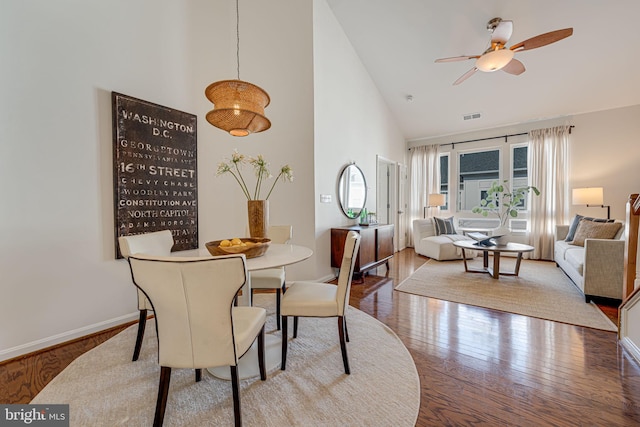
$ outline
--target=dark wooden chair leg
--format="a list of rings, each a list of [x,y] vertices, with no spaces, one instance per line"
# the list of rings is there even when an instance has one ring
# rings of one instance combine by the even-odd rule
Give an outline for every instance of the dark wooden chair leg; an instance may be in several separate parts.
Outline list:
[[[346,345],[345,336],[345,331],[344,316],[338,316],[338,323],[340,342],[343,361],[344,366],[346,374],[350,374],[350,370],[349,365]]]
[[[136,361],[138,360],[141,349],[142,342],[144,335],[146,323],[147,313],[147,309],[142,309],[144,310],[140,310],[137,336],[134,351],[132,361]]]
[[[264,381],[266,380],[265,354],[265,331],[264,324],[258,336],[258,359],[260,375],[261,380]]]
[[[166,406],[169,387],[170,383],[171,369],[170,367],[161,367],[161,372],[159,384],[159,388],[157,401],[155,415],[153,425],[155,427],[160,427],[163,425],[163,421],[165,413]]]
[[[202,378],[202,369],[195,369],[195,380],[196,382],[200,382]]]
[[[230,366],[233,397],[234,411],[234,416],[235,426],[238,427],[242,426],[241,413],[241,409],[239,387],[239,380],[237,366]]]
[[[343,316],[344,327],[346,342],[350,342],[348,331],[347,322],[346,317]]]
[[[352,283],[360,284],[364,284],[365,280],[365,272],[357,273],[354,272],[352,280]]]
[[[280,314],[281,294],[281,293],[280,289],[276,289],[276,314],[277,330],[281,330]]]
[[[293,334],[293,338],[297,338],[298,326],[298,316],[294,316],[294,321]]]
[[[282,316],[282,340],[281,363],[281,370],[285,370],[286,366],[287,347],[288,341],[287,333],[288,331],[288,316]]]

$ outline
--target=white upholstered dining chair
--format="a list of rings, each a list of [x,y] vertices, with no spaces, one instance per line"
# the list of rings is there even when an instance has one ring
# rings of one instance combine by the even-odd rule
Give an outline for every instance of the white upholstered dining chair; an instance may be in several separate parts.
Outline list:
[[[248,278],[244,254],[214,257],[157,257],[145,255],[133,255],[128,258],[134,283],[143,292],[150,302],[155,314],[158,343],[158,360],[161,367],[159,387],[153,426],[161,426],[164,418],[172,368],[193,368],[198,371],[204,368],[230,365],[235,426],[241,426],[240,391],[237,365],[241,356],[246,353],[257,338],[258,342],[258,360],[261,380],[267,379],[264,361],[264,327],[266,319],[266,310],[258,307],[234,306],[235,297]]]
[[[350,290],[356,256],[360,243],[360,234],[350,230],[346,237],[337,286],[332,284],[298,281],[291,283],[281,300],[282,326],[282,351],[281,370],[285,370],[288,342],[288,316],[294,316],[294,332],[293,337],[297,338],[298,317],[338,317],[338,331],[345,373],[350,374],[346,343],[349,339],[345,314],[349,302]]]
[[[276,292],[276,318],[277,328],[279,331],[281,327],[280,318],[281,294],[285,292],[285,267],[278,267],[269,269],[255,271],[250,273],[251,277],[251,292],[253,301],[253,293],[254,289],[274,289]],[[287,225],[268,226],[267,237],[274,243],[285,244],[289,243],[292,237],[292,226]]]
[[[152,232],[138,235],[122,236],[118,238],[120,252],[126,260],[133,254],[144,254],[160,256],[169,256],[174,243],[172,235],[168,229],[156,232]],[[139,319],[137,336],[132,361],[138,360],[144,335],[148,311],[153,309],[142,291],[138,290],[138,299]]]

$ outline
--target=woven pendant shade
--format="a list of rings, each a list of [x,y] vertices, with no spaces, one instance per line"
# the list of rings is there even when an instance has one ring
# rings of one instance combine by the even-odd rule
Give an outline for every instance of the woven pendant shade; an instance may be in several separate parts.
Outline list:
[[[270,102],[270,97],[264,90],[253,84],[239,80],[225,80],[210,84],[205,90],[205,95],[214,105],[214,109],[206,114],[206,120],[212,125],[228,132],[234,136],[246,136],[250,134],[265,131],[271,127],[271,122],[264,116],[264,109]]]

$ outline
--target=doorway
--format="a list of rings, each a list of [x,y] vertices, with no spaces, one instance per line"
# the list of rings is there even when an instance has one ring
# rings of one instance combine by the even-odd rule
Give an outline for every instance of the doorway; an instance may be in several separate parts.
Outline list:
[[[396,226],[397,224],[397,230],[396,234],[398,251],[405,249],[407,246],[407,214],[406,216],[407,208],[407,200],[406,193],[408,176],[407,171],[407,166],[404,164],[397,164],[398,180],[398,194],[397,198],[398,202],[397,219]]]
[[[404,212],[404,209],[399,209],[400,198],[399,195],[399,165],[395,162],[378,155],[377,157],[376,208],[376,217],[379,224],[394,224],[395,235],[394,238],[394,251],[398,251],[406,247],[406,239],[400,219]]]

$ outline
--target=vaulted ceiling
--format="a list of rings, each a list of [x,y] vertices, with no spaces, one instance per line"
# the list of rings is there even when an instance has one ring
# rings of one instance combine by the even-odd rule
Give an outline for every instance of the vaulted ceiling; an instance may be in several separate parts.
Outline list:
[[[639,104],[640,96],[640,0],[336,0],[327,0],[335,15],[391,110],[407,140],[426,138]],[[575,30],[571,37],[543,47],[516,53],[516,58],[524,64],[527,71],[518,76],[499,71],[490,73],[478,72],[459,85],[454,86],[453,82],[474,66],[474,60],[444,63],[434,63],[439,58],[463,55],[479,55],[489,46],[490,34],[486,28],[488,21],[496,17],[513,21],[513,32],[507,46],[553,30],[571,27]],[[472,113],[480,113],[480,119],[464,121],[463,116]]]

